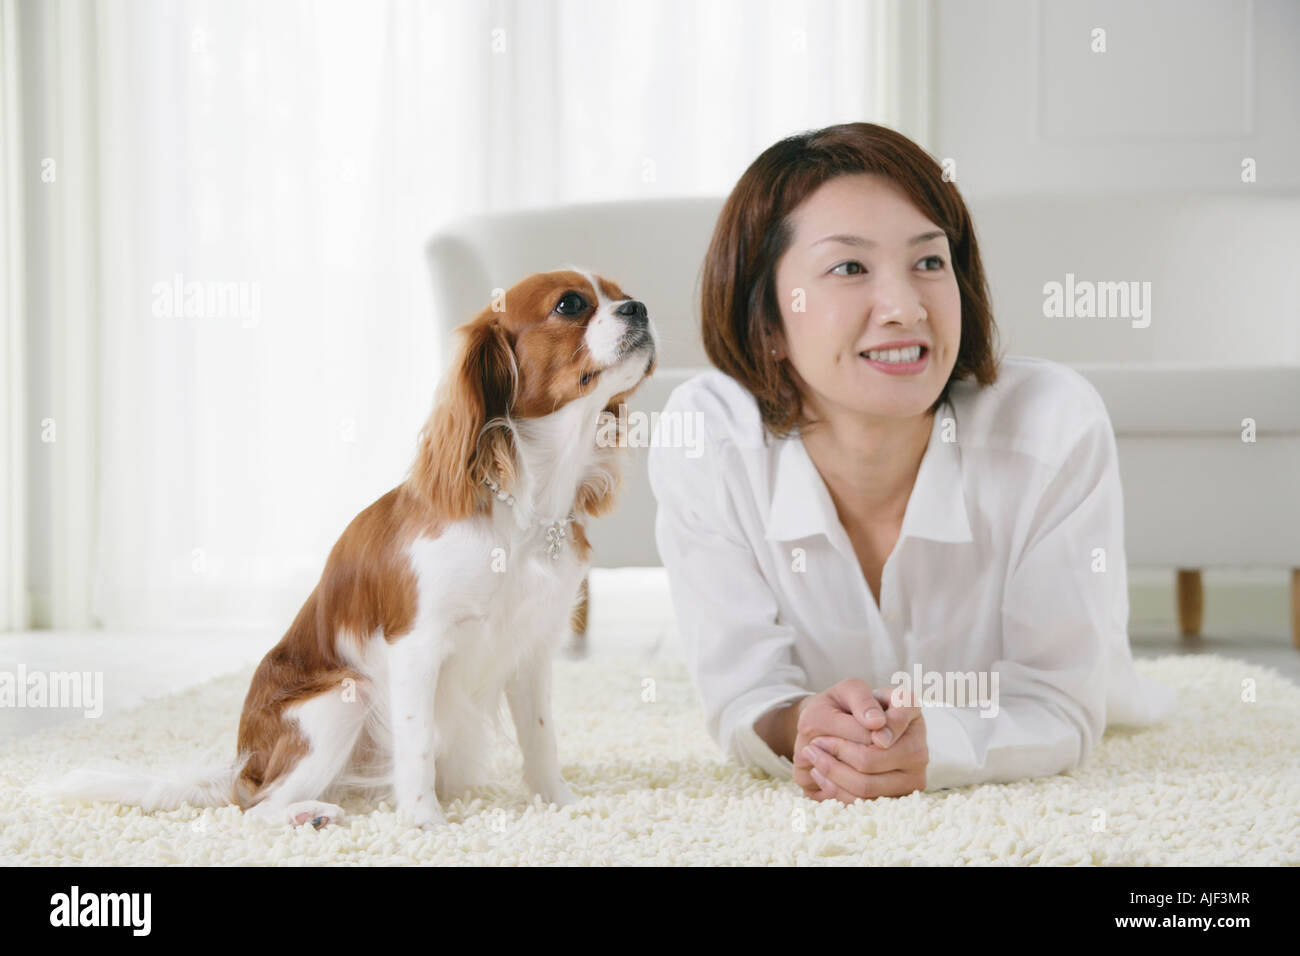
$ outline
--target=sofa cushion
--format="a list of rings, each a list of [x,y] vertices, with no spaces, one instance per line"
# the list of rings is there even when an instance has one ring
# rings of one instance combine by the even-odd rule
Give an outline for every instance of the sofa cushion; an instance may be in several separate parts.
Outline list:
[[[1241,434],[1243,418],[1253,418],[1257,434],[1300,434],[1300,365],[1235,366],[1141,363],[1066,363],[1084,375],[1097,389],[1106,404],[1116,434]]]

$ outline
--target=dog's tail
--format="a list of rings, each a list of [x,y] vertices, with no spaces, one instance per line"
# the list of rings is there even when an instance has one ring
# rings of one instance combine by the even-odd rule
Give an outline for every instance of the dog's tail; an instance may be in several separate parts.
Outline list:
[[[246,759],[218,761],[206,758],[163,774],[142,772],[115,761],[76,769],[57,778],[39,781],[28,788],[31,794],[71,801],[92,802],[99,801],[138,806],[147,811],[177,809],[186,804],[195,807],[219,807],[236,803],[236,785]]]

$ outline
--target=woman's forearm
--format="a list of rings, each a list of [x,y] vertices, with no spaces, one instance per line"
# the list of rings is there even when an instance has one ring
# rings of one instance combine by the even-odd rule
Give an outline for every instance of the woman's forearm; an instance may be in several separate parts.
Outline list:
[[[792,704],[784,703],[766,712],[755,721],[754,730],[773,752],[788,759],[793,759],[793,751],[797,733],[798,717],[805,703],[810,699],[811,695],[799,699]]]

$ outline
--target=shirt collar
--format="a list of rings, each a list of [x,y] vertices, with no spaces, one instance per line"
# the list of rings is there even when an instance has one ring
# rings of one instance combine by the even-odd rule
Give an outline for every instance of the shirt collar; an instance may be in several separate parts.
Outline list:
[[[944,442],[941,433],[945,407],[936,412],[929,441],[907,504],[899,538],[914,537],[953,542],[968,542],[973,540],[965,504],[961,457],[957,442]],[[765,537],[770,540],[792,540],[821,533],[831,537],[831,531],[840,521],[828,489],[798,435],[778,441],[776,471]]]

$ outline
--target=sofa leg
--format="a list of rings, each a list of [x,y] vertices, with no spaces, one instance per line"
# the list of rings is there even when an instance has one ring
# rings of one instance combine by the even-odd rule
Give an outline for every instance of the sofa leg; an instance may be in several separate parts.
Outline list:
[[[586,656],[587,648],[587,627],[589,604],[589,589],[588,576],[584,576],[579,587],[577,601],[572,611],[570,620],[571,634],[567,650],[570,655],[576,657]]]
[[[1300,568],[1293,568],[1292,572],[1290,593],[1291,599],[1291,626],[1293,638],[1293,644],[1300,651]]]
[[[1202,576],[1200,570],[1192,570],[1178,569],[1177,574],[1177,593],[1178,617],[1181,634],[1185,637],[1198,637],[1202,628],[1203,608],[1203,597]]]

